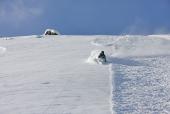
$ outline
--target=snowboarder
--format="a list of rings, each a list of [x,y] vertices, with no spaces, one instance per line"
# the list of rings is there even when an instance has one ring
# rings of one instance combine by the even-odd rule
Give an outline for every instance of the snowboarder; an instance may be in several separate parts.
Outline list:
[[[99,61],[107,62],[106,61],[106,57],[103,50],[102,52],[101,50],[101,52],[98,57]]]

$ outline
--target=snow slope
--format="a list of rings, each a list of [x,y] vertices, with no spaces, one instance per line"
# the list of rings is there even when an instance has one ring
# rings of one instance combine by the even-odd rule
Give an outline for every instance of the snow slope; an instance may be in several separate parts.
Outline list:
[[[95,50],[96,46],[91,45],[91,41],[95,38],[91,37],[87,38],[82,36],[60,36],[44,38],[38,38],[34,36],[23,37],[3,38],[0,39],[0,82],[0,114],[111,114],[111,107],[110,103],[111,99],[110,95],[111,93],[110,89],[111,85],[109,77],[109,66],[95,65],[87,64],[86,60],[90,54],[91,50]]]
[[[168,35],[131,36],[71,36],[49,36],[42,38],[40,36],[32,35],[34,36],[29,36],[6,38],[1,38],[0,41],[0,94],[0,114],[169,114],[170,112],[170,83],[169,85],[170,77],[170,36]],[[102,65],[97,63],[96,59],[101,50],[105,51],[108,63]]]
[[[170,70],[169,72],[170,66],[170,36],[166,35],[151,35],[149,36],[116,36],[118,37],[108,36],[107,40],[103,38],[99,38],[95,39],[92,43],[98,46],[104,46],[111,49],[109,50],[110,55],[109,60],[112,65],[111,66],[110,71],[112,75],[112,80],[113,88],[112,92],[113,96],[112,98],[113,108],[113,112],[117,114],[170,114],[170,83],[169,85],[170,79]]]

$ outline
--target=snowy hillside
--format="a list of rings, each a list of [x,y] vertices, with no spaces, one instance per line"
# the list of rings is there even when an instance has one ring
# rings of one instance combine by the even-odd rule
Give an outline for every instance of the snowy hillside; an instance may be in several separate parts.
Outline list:
[[[170,114],[170,85],[169,83],[170,79],[170,35],[131,36],[63,36],[65,35],[57,36],[50,36],[43,38],[34,35],[34,36],[3,38],[0,39],[0,94],[0,114],[113,114]],[[105,51],[108,63],[104,64],[98,64],[95,60],[101,50]]]
[[[162,35],[152,35],[150,36],[126,36],[108,37],[107,40],[103,38],[99,38],[93,41],[93,44],[100,46],[104,46],[108,48],[109,58],[111,65],[110,70],[110,74],[112,74],[112,87],[113,85],[112,93],[113,97],[112,98],[113,109],[113,113],[120,114],[170,114],[170,70],[169,72],[170,66],[170,36]]]

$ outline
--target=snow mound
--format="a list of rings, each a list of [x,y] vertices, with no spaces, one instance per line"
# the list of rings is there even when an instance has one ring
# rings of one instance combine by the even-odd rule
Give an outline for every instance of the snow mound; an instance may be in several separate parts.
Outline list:
[[[4,47],[0,47],[0,55],[2,55],[6,52],[6,48]]]
[[[87,63],[94,64],[98,64],[97,58],[98,60],[98,55],[99,55],[101,51],[99,50],[94,50],[92,51],[91,52],[91,53],[87,60],[86,61]]]
[[[97,39],[93,41],[93,44],[103,46],[110,46],[111,48],[111,52],[110,52],[112,56],[117,57],[117,56],[121,57],[134,56],[151,56],[166,55],[170,55],[170,40],[159,37],[145,36],[120,36],[116,38],[115,36],[111,38],[109,38]]]

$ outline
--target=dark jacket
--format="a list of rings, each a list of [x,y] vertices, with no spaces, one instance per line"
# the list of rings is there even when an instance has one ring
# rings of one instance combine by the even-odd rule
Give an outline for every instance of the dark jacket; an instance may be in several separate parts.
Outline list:
[[[99,58],[104,59],[105,63],[106,61],[106,57],[103,50],[102,52],[101,50],[101,52],[98,57]]]

